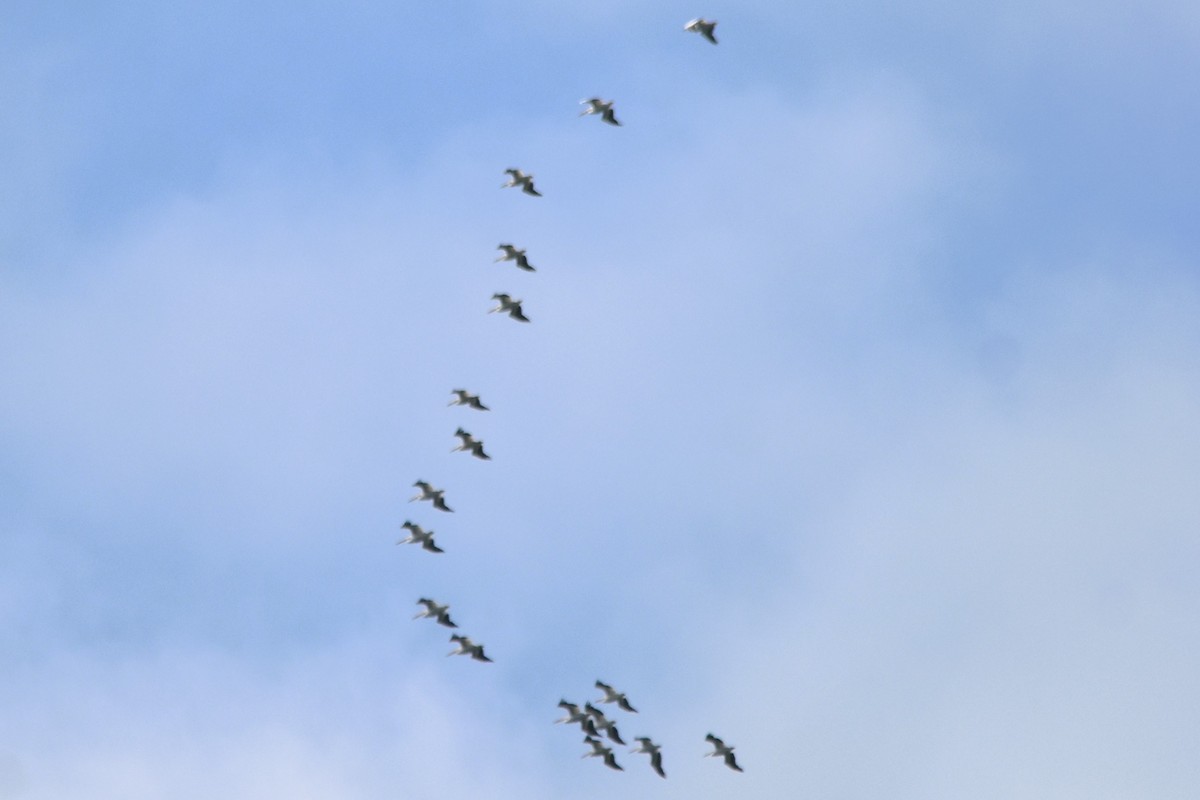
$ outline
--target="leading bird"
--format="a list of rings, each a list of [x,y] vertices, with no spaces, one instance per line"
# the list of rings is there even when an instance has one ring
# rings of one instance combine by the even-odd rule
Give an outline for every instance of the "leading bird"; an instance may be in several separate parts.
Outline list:
[[[714,45],[718,43],[713,31],[718,22],[714,20],[710,21],[703,18],[698,18],[690,21],[684,26],[684,31],[694,32],[700,34]]]

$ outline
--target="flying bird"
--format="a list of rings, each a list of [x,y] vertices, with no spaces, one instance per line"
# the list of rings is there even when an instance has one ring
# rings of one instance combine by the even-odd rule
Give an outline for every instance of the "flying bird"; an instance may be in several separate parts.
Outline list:
[[[424,481],[419,480],[412,485],[420,489],[420,493],[410,498],[409,502],[427,500],[432,501],[434,508],[448,512],[454,511],[447,506],[443,498],[444,490],[436,489],[429,483]]]
[[[427,531],[410,521],[406,521],[400,526],[410,532],[407,538],[397,541],[397,544],[405,543],[412,544],[419,544],[425,549],[431,552],[438,553],[443,553],[443,550],[437,546],[433,538],[433,531]]]
[[[530,265],[525,254],[527,250],[517,248],[513,245],[503,243],[498,245],[497,250],[504,250],[504,254],[494,260],[494,264],[504,261],[515,261],[517,267],[526,271],[535,271],[534,267]]]
[[[440,604],[433,600],[426,598],[421,598],[416,602],[424,607],[425,610],[414,615],[412,619],[427,618],[435,618],[437,623],[446,627],[453,628],[459,627],[450,619],[448,612],[449,606]]]
[[[490,460],[490,456],[485,453],[483,449],[483,443],[475,438],[459,426],[454,435],[460,439],[460,445],[452,449],[451,452],[464,451],[468,451],[477,458],[484,460]]]
[[[474,409],[488,411],[488,407],[482,404],[479,395],[470,394],[467,390],[461,389],[453,389],[452,393],[456,395],[456,399],[451,401],[447,406],[468,406]]]
[[[535,196],[543,196],[535,188],[532,175],[523,173],[520,169],[512,168],[508,168],[504,172],[510,176],[508,181],[500,187],[503,188],[510,188],[519,187],[527,194]]]
[[[710,21],[703,18],[698,18],[688,22],[684,27],[685,31],[699,33],[712,43],[717,44],[717,40],[714,35],[714,31],[717,21]]]
[[[613,722],[606,717],[604,713],[589,702],[586,702],[583,710],[592,718],[596,729],[605,731],[610,739],[622,745],[626,744],[621,738]]]
[[[620,745],[624,746],[627,743],[621,738],[614,721],[604,718],[599,719],[593,719],[593,725],[596,730],[605,732],[609,739]]]
[[[506,313],[512,318],[522,322],[531,322],[523,313],[521,304],[522,300],[514,300],[508,294],[500,293],[496,293],[491,297],[498,301],[499,305],[495,308],[489,310],[489,313]]]
[[[592,747],[592,752],[583,754],[582,758],[593,757],[602,757],[606,766],[616,770],[623,771],[623,768],[616,762],[612,748],[605,745],[598,739],[589,736],[583,741]]]
[[[706,737],[706,741],[710,742],[714,748],[714,752],[706,753],[705,756],[714,757],[723,757],[725,765],[734,770],[740,772],[744,771],[741,767],[737,765],[733,751],[734,747],[726,745],[722,740],[710,733]]]
[[[593,97],[579,102],[588,104],[588,108],[580,112],[580,116],[599,114],[604,122],[617,126],[622,125],[615,117],[613,109],[613,101],[608,101]]]
[[[632,713],[637,713],[636,709],[631,706],[624,693],[618,692],[611,686],[602,682],[598,679],[594,685],[605,693],[605,697],[597,701],[601,703],[617,703],[619,708]]]
[[[563,723],[568,724],[576,723],[580,725],[582,730],[590,736],[594,737],[599,735],[595,728],[591,718],[586,712],[580,710],[577,705],[564,700],[559,701],[558,706],[566,711],[567,715],[562,718],[555,721],[555,724]]]
[[[660,745],[654,744],[649,737],[636,737],[635,741],[640,742],[639,747],[631,749],[630,752],[651,754],[651,765],[655,772],[662,777],[666,778],[665,772],[662,765],[662,758]]]
[[[460,635],[452,635],[449,640],[457,644],[457,649],[447,654],[447,656],[460,655],[468,655],[475,660],[491,663],[492,659],[488,658],[484,653],[483,645],[474,643],[470,638]]]

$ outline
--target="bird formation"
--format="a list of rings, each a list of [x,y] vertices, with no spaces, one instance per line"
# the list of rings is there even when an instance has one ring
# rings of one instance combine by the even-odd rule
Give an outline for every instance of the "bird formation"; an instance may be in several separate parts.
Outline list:
[[[555,723],[579,726],[589,750],[581,758],[600,758],[606,766],[615,771],[623,771],[610,744],[626,746],[614,720],[607,717],[598,705],[609,704],[628,714],[638,713],[626,695],[603,681],[596,680],[594,686],[604,695],[581,706],[563,699],[557,704],[566,714]],[[431,619],[443,627],[457,629],[458,625],[449,617],[450,606],[422,596],[416,603],[422,608],[412,619]],[[439,554],[446,552],[436,544],[433,532],[407,519],[401,526],[409,534],[396,544],[417,544],[427,551]],[[586,106],[579,116],[598,116],[603,122],[615,127],[621,126],[614,113],[614,101],[593,97],[579,101]],[[492,663],[492,659],[485,654],[483,645],[455,632],[449,639],[456,646],[447,656],[462,655],[476,661]],[[629,752],[649,755],[651,769],[665,779],[662,746],[647,736],[633,738],[638,744]],[[409,502],[429,501],[435,510],[453,512],[444,499],[445,491],[422,479],[413,484],[419,491]],[[530,322],[523,309],[521,300],[498,291],[491,296],[498,304],[487,313],[500,313],[520,322]],[[480,460],[491,461],[482,442],[460,426],[454,433],[460,443],[450,452],[465,452]],[[543,197],[534,185],[534,176],[515,167],[503,170],[509,179],[500,188],[518,188],[528,196]],[[496,247],[501,253],[496,262],[514,262],[516,267],[527,272],[535,272],[526,255],[526,250],[509,243],[501,243]],[[731,770],[742,772],[733,755],[733,748],[709,732],[705,739],[714,749],[705,756],[720,757]],[[490,411],[478,395],[460,388],[451,390],[453,398],[447,405],[464,407],[480,411]],[[684,25],[684,31],[698,33],[713,44],[718,44],[714,32],[716,21],[697,18]]]

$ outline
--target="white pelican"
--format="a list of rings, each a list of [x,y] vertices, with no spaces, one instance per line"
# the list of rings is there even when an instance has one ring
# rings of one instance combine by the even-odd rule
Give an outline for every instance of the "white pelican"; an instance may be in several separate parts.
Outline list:
[[[500,188],[507,188],[520,187],[526,193],[535,196],[542,196],[534,187],[532,175],[523,173],[520,169],[512,168],[508,168],[504,172],[510,176],[509,180]]]
[[[606,732],[609,738],[619,744],[624,745],[625,741],[622,741],[614,723],[606,717],[604,713],[589,702],[584,705],[584,711],[593,718],[595,728]]]
[[[660,745],[654,744],[649,737],[636,737],[635,741],[640,743],[638,748],[631,749],[630,752],[651,754],[651,765],[655,772],[665,779],[666,777],[665,772],[662,766],[662,756],[660,750]]]
[[[713,44],[718,44],[717,40],[714,35],[714,31],[717,21],[710,21],[703,18],[698,18],[688,22],[684,27],[685,31],[700,33]]]
[[[583,754],[582,758],[591,757],[602,757],[606,765],[613,769],[623,771],[623,768],[616,762],[615,757],[611,748],[605,745],[599,740],[589,736],[583,741],[592,747],[592,752]]]
[[[437,546],[433,538],[433,531],[427,531],[410,521],[407,521],[402,524],[402,528],[410,532],[407,538],[397,541],[397,544],[405,543],[414,544],[419,544],[425,549],[431,552],[438,553],[445,552]]]
[[[477,458],[484,460],[490,460],[490,456],[485,453],[483,449],[483,443],[475,438],[459,426],[454,435],[462,441],[459,446],[453,448],[451,452],[464,451],[468,451]]]
[[[448,613],[449,605],[438,604],[436,601],[426,598],[421,598],[416,602],[424,607],[425,610],[414,615],[412,619],[427,618],[435,618],[437,623],[450,628],[454,628],[458,627],[450,618]]]
[[[567,715],[562,718],[555,721],[555,724],[563,723],[565,724],[578,723],[583,731],[590,736],[599,736],[590,717],[586,712],[580,710],[576,704],[570,703],[564,699],[559,701],[558,706],[566,711]]]
[[[599,114],[604,122],[608,123],[615,126],[621,126],[620,122],[616,120],[613,110],[613,101],[608,101],[593,97],[579,102],[582,104],[586,103],[589,107],[580,113],[580,116]]]
[[[452,509],[447,506],[443,498],[444,490],[434,488],[430,483],[419,480],[412,485],[420,489],[420,493],[410,498],[409,502],[418,501],[430,500],[435,508],[447,512],[452,512]]]
[[[452,393],[456,395],[456,399],[447,404],[450,406],[468,406],[475,409],[487,411],[489,408],[482,404],[479,395],[474,395],[463,389],[453,389]]]
[[[510,295],[503,293],[494,293],[492,298],[498,301],[499,305],[495,308],[489,310],[489,313],[506,313],[512,318],[522,322],[528,322],[530,321],[523,313],[521,305],[522,301],[512,299]]]
[[[614,722],[605,718],[593,719],[594,729],[605,732],[609,739],[620,745],[624,746],[626,742],[622,740]]]
[[[534,267],[530,265],[525,254],[527,250],[517,248],[511,244],[502,243],[498,245],[497,250],[504,250],[504,254],[494,260],[494,264],[503,261],[515,261],[517,267],[526,271],[535,271]]]
[[[475,643],[469,638],[461,635],[452,635],[449,640],[457,644],[457,649],[447,654],[447,656],[458,655],[468,655],[475,660],[492,663],[492,659],[488,658],[484,653],[483,646]]]
[[[620,708],[628,712],[637,713],[635,709],[629,703],[624,693],[618,692],[611,686],[602,682],[597,680],[594,685],[605,693],[605,697],[597,701],[601,703],[617,703]]]
[[[723,757],[725,765],[738,772],[743,772],[743,769],[737,765],[733,751],[734,747],[725,745],[722,740],[710,733],[706,737],[706,741],[710,742],[714,748],[714,752],[706,753],[705,756],[716,757]]]

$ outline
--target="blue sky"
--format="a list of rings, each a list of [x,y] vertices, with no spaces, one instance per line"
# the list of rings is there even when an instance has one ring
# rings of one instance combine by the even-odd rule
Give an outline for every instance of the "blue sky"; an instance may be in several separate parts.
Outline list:
[[[1200,267],[1198,253],[1200,12],[1185,2],[994,5],[748,2],[703,8],[683,4],[499,2],[455,6],[312,2],[255,8],[210,3],[10,4],[0,34],[0,566],[0,798],[508,798],[591,797],[1057,798],[1196,797],[1200,667]],[[597,677],[624,689],[641,713],[618,717],[622,733],[663,743],[667,782],[638,755],[618,753],[625,775],[584,760],[579,734],[553,724],[558,699],[594,699]],[[496,663],[450,659],[443,629],[412,617],[419,596],[439,598]],[[444,556],[394,546],[405,518],[435,529]],[[418,477],[446,488],[452,516],[406,502]],[[737,746],[742,776],[701,757],[709,730]],[[578,117],[578,99],[613,97],[622,129]],[[497,290],[525,299],[527,327],[486,313]],[[509,165],[535,173],[543,199],[498,189]],[[459,424],[483,438],[492,463],[449,452]],[[527,247],[536,274],[491,262],[500,241]],[[459,385],[481,393],[487,414],[444,406]],[[717,48],[681,28],[699,14],[719,20]]]

